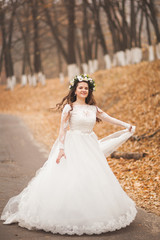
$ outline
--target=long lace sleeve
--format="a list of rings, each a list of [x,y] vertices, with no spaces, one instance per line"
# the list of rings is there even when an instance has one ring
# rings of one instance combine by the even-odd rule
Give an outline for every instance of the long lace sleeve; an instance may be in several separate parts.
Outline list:
[[[103,121],[109,122],[109,123],[121,126],[126,128],[129,129],[131,125],[127,123],[117,119],[110,116],[99,108],[97,106],[97,117],[101,119]]]
[[[66,104],[62,112],[61,118],[61,122],[59,134],[58,138],[59,148],[60,149],[64,149],[64,143],[65,137],[69,123],[69,121],[71,106],[68,104]]]

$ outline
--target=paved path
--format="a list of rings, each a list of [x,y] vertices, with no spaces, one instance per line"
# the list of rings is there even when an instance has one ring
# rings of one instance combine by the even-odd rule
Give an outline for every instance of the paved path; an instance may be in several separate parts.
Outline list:
[[[9,198],[17,194],[26,186],[28,182],[34,175],[36,170],[40,168],[47,159],[48,152],[43,150],[43,147],[39,144],[36,143],[31,134],[27,128],[20,119],[14,116],[8,115],[4,115],[0,114],[0,215],[2,210]],[[160,240],[160,217],[153,214],[150,214],[143,210],[138,208],[138,213],[136,218],[134,222],[129,226],[121,230],[104,234],[98,235],[87,236],[87,235],[78,236],[56,235],[42,231],[30,231],[26,229],[20,227],[16,224],[4,225],[2,221],[0,221],[0,240],[47,240],[56,240],[69,239],[75,240],[79,239],[84,240],[92,239],[97,240]]]

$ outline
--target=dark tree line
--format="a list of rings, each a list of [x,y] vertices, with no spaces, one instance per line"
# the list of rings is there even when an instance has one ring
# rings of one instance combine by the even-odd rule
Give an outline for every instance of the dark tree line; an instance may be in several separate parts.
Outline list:
[[[160,32],[158,24],[158,1],[154,0],[58,0],[11,0],[7,1],[0,1],[0,37],[1,41],[0,56],[0,74],[5,73],[7,81],[7,87],[13,89],[16,80],[15,71],[15,63],[19,62],[19,68],[21,68],[21,84],[26,86],[27,80],[30,85],[36,86],[38,80],[45,85],[45,77],[44,73],[47,74],[48,65],[53,61],[52,65],[56,75],[59,74],[63,82],[63,74],[67,69],[69,79],[80,72],[86,72],[91,73],[97,70],[102,66],[106,68],[110,68],[118,65],[123,66],[129,64],[137,63],[143,60],[143,48],[144,44],[148,45],[148,60],[151,61],[156,58],[160,58]]]

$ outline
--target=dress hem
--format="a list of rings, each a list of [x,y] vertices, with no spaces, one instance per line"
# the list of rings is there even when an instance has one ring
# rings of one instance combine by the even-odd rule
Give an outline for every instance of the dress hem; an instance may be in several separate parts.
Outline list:
[[[7,221],[2,224],[9,224],[14,222],[14,223],[18,222],[18,225],[29,230],[42,230],[46,232],[50,232],[54,234],[58,234],[63,235],[67,234],[68,235],[81,235],[85,234],[90,235],[96,234],[98,235],[104,233],[111,232],[117,230],[121,230],[119,229],[124,228],[129,225],[133,222],[136,216],[137,212],[135,205],[134,207],[132,206],[126,214],[119,217],[118,220],[112,219],[114,220],[112,220],[106,224],[102,222],[96,222],[91,225],[84,225],[80,226],[74,225],[59,225],[59,224],[52,226],[43,226],[40,224],[33,223],[31,224],[27,223],[23,220],[8,222]],[[1,220],[5,220],[2,216]]]

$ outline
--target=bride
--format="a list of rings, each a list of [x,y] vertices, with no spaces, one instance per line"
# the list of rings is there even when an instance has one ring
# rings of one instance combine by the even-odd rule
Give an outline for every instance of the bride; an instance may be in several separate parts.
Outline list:
[[[61,103],[57,104],[57,108],[63,108],[59,135],[50,152],[48,159],[43,166],[39,169],[23,191],[9,200],[2,212],[1,220],[5,220],[3,224],[9,224],[17,222],[19,226],[24,227],[30,230],[35,229],[41,229],[47,232],[72,235],[75,234],[79,235],[86,234],[100,234],[105,232],[118,230],[130,224],[135,218],[137,212],[135,204],[131,198],[124,192],[115,176],[111,170],[106,160],[109,155],[130,137],[134,134],[135,128],[136,127],[117,119],[113,118],[103,111],[97,106],[93,96],[93,90],[95,90],[95,81],[86,74],[75,77],[70,83],[70,90],[68,95],[64,97]],[[104,121],[124,127],[124,129],[99,140],[93,130],[96,121]]]

